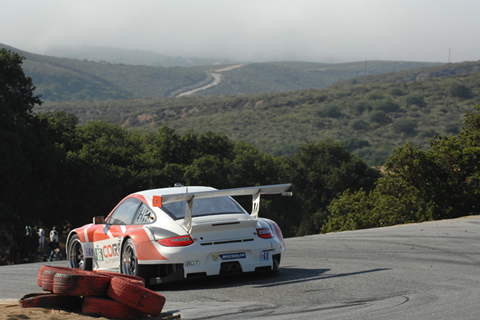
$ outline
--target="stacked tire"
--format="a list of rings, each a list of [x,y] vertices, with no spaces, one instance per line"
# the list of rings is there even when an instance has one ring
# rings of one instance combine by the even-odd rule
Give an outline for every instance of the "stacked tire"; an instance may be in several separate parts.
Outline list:
[[[20,307],[26,308],[33,307],[56,308],[70,310],[76,310],[81,309],[83,314],[93,316],[120,319],[136,319],[148,316],[159,316],[165,303],[165,297],[160,294],[145,287],[144,278],[104,271],[88,271],[63,267],[42,265],[39,270],[36,283],[46,292],[35,294],[27,294],[19,300]]]

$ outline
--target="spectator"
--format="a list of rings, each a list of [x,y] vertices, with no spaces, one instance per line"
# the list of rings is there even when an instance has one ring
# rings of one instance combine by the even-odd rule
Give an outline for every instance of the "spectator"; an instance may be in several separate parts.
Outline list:
[[[45,241],[45,233],[43,229],[41,227],[38,232],[39,240],[39,246],[40,250],[43,250]]]
[[[56,241],[58,243],[59,243],[59,239],[58,230],[57,232],[56,227],[53,227],[51,231],[50,232],[50,240],[51,242]]]
[[[58,253],[60,251],[58,243],[55,238],[53,241],[49,242],[47,246],[47,247],[50,252],[49,261],[55,261]]]

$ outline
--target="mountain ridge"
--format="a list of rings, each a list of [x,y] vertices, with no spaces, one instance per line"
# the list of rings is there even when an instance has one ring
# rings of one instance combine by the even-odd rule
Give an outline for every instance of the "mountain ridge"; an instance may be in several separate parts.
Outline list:
[[[171,96],[175,92],[181,92],[187,88],[197,86],[208,78],[210,71],[225,67],[235,65],[235,63],[223,65],[207,65],[191,67],[172,67],[137,65],[115,64],[105,61],[99,62],[65,58],[59,58],[31,53],[0,44],[0,46],[19,53],[26,57],[23,67],[25,74],[31,77],[37,89],[36,93],[41,95],[44,101],[58,102],[62,101],[155,98]],[[280,92],[316,88],[325,88],[342,80],[373,73],[379,73],[436,65],[436,63],[395,61],[391,62],[378,61],[335,64],[290,61],[291,62],[245,63],[244,67],[223,72],[222,83],[194,94],[205,96]]]

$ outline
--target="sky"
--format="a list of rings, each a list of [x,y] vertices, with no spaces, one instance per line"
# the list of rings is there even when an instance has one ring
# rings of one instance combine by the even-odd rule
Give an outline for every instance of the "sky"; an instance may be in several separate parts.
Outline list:
[[[250,0],[29,0],[0,0],[0,43],[33,53],[44,54],[53,48],[91,46],[143,50],[173,56],[222,59],[257,62],[272,61],[304,61],[334,63],[360,61],[383,60],[437,62],[480,61],[480,1],[474,0]]]

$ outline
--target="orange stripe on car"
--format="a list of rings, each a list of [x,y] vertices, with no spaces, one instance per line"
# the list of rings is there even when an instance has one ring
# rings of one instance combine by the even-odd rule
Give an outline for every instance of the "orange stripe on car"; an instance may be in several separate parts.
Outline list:
[[[137,229],[139,230],[129,235],[133,240],[135,244],[135,248],[137,253],[138,260],[169,260],[160,253],[153,242],[144,229]]]

